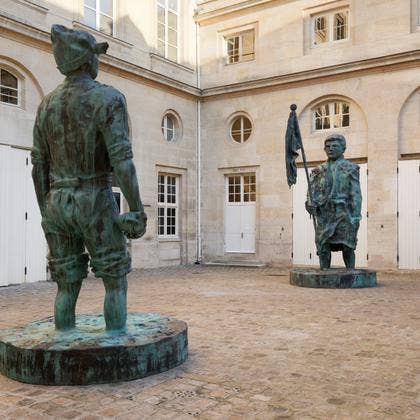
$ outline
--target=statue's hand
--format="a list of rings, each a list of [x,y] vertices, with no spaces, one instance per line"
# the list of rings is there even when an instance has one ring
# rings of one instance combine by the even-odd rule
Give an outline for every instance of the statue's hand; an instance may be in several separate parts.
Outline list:
[[[307,201],[305,203],[305,208],[309,214],[314,215],[317,213],[318,207],[317,205],[311,204]]]
[[[146,231],[147,219],[147,215],[143,212],[137,211],[135,212],[129,212],[122,214],[118,216],[117,223],[122,232],[130,239],[134,239],[142,237]]]

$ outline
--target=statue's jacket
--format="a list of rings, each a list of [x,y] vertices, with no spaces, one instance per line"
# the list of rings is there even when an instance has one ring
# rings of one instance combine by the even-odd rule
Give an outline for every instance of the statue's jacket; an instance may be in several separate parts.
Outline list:
[[[317,206],[316,219],[317,224],[316,233],[316,241],[318,252],[322,252],[327,244],[332,251],[342,250],[344,245],[355,250],[357,242],[357,233],[361,216],[361,195],[359,179],[359,166],[341,157],[335,161],[327,161],[312,170],[311,175],[311,181],[313,200],[313,204]]]

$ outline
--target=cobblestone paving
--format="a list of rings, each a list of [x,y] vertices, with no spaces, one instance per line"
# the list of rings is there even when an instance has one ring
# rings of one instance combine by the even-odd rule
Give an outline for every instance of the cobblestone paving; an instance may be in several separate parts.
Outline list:
[[[185,320],[189,326],[189,359],[184,365],[164,374],[126,383],[81,387],[48,387],[22,384],[0,376],[0,418],[47,419],[51,418],[91,420],[108,417],[127,419],[189,419],[196,417],[207,419],[276,419],[285,418],[308,419],[420,419],[420,274],[383,273],[379,275],[380,286],[374,289],[342,290],[307,289],[289,286],[287,272],[277,269],[254,269],[192,266],[167,269],[137,271],[130,275],[129,294],[129,311],[158,312]],[[22,325],[30,321],[51,315],[55,290],[53,282],[0,288],[0,328]],[[100,281],[88,278],[82,289],[78,305],[78,313],[96,313],[102,310],[103,288]]]

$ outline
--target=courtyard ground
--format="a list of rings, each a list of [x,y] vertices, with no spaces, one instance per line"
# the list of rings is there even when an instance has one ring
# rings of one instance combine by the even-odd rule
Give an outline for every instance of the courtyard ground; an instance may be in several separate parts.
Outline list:
[[[79,387],[52,387],[21,384],[0,375],[0,418],[24,418],[97,419],[107,417],[126,419],[186,419],[196,417],[206,419],[279,418],[313,419],[420,419],[420,273],[382,273],[378,275],[379,287],[370,289],[344,290],[305,289],[288,285],[288,273],[276,268],[265,269],[189,266],[163,269],[135,271],[129,275],[129,311],[159,312],[186,321],[189,327],[189,358],[184,365],[163,374],[125,383]],[[51,315],[56,288],[54,283],[39,283],[0,288],[0,328],[16,326]],[[78,313],[101,313],[103,293],[101,281],[90,278],[84,282],[78,305]]]

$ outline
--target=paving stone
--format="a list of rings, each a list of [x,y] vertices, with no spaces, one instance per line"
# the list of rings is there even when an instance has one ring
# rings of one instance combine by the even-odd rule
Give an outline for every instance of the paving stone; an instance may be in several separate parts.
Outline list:
[[[323,290],[296,288],[289,285],[287,273],[275,268],[264,269],[188,266],[134,271],[129,278],[129,311],[157,312],[187,321],[189,328],[189,358],[184,365],[163,374],[130,382],[82,387],[52,387],[25,385],[0,376],[0,418],[49,419],[72,418],[90,420],[105,418],[137,419],[141,418],[170,419],[326,419],[420,419],[420,318],[418,314],[420,289],[420,275],[416,273],[378,273],[379,288],[350,290]],[[52,315],[56,285],[52,283],[35,283],[0,288],[0,328],[9,328]],[[102,282],[89,277],[83,284],[77,308],[78,313],[96,313],[102,310],[104,292]]]

